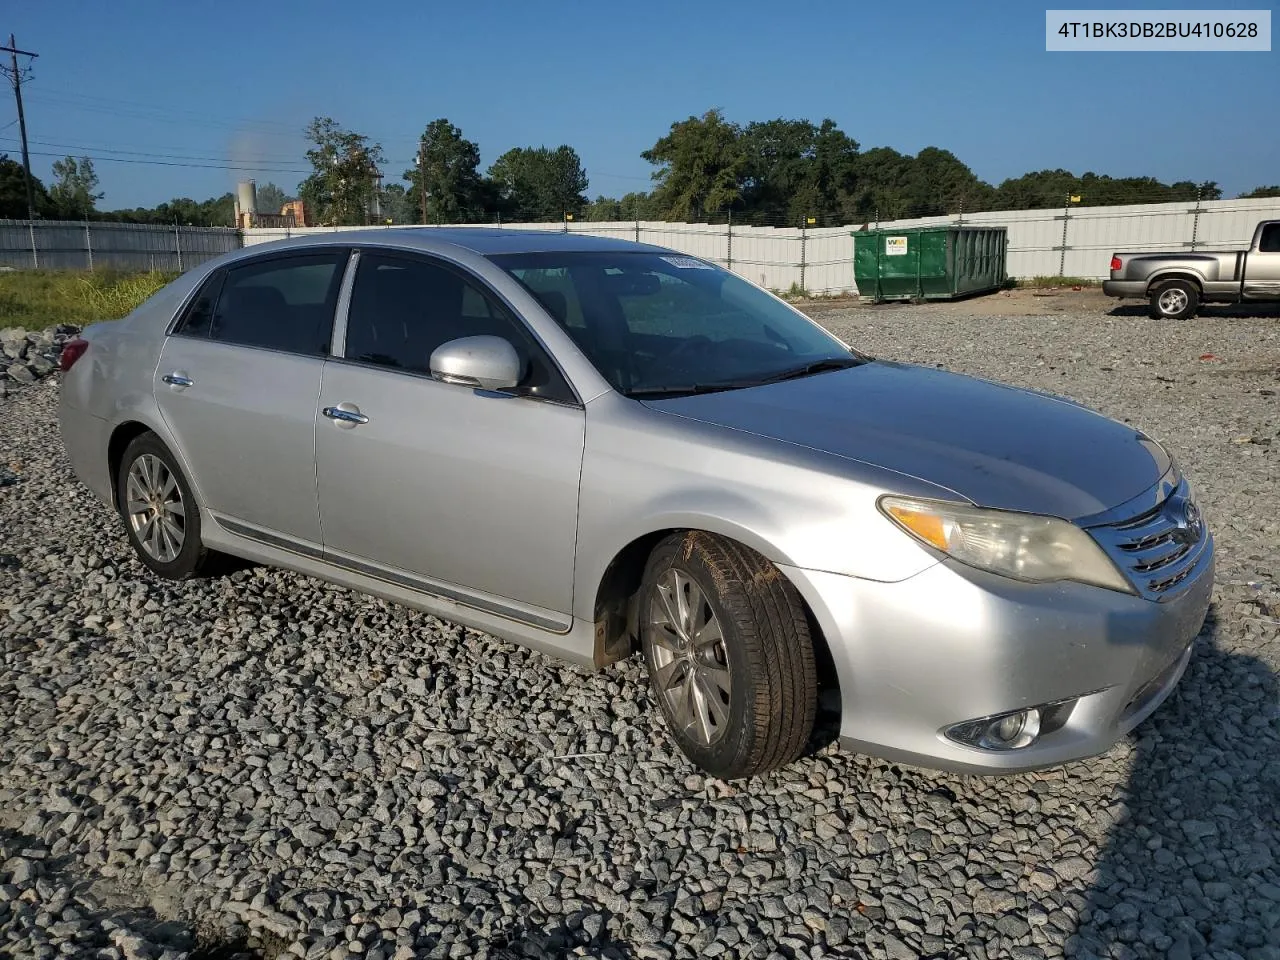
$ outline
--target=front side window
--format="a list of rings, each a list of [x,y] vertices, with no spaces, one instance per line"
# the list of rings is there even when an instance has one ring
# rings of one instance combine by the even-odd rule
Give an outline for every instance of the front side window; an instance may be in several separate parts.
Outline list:
[[[218,341],[314,356],[328,355],[335,306],[348,254],[345,250],[274,258],[229,268],[212,317],[211,336]]]
[[[349,304],[344,356],[348,360],[413,373],[430,375],[430,356],[440,346],[454,339],[483,335],[499,336],[511,343],[523,361],[525,376],[517,392],[542,399],[571,400],[573,395],[557,369],[524,326],[506,307],[458,270],[424,258],[365,251],[360,258]]]
[[[1259,252],[1280,253],[1280,223],[1273,223],[1263,227],[1259,245]]]
[[[495,255],[490,258],[524,285],[543,304],[614,388],[631,395],[689,393],[749,386],[864,361],[811,321],[733,273],[691,257],[660,253],[571,251]]]

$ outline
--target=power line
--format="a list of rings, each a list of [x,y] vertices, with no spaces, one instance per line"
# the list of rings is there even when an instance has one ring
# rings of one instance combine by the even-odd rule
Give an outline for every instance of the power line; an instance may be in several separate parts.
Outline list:
[[[273,173],[289,173],[306,175],[315,172],[309,169],[265,169],[261,167],[218,163],[199,163],[88,155],[84,155],[87,159],[97,162],[107,162],[164,166],[195,169],[213,169],[239,171]],[[31,151],[31,155],[36,156],[62,158],[64,153],[42,151]]]
[[[283,158],[275,159],[263,158],[251,160],[236,161],[226,157],[212,157],[165,153],[150,151],[141,151],[91,145],[32,139],[30,143],[40,146],[65,148],[70,150],[95,152],[157,159],[201,161],[219,163],[247,163],[261,164],[251,169],[260,169],[266,172],[274,172],[272,168],[298,161],[296,157],[287,159]],[[16,142],[14,138],[0,137],[1,142]],[[278,172],[296,172],[296,168],[288,167]]]

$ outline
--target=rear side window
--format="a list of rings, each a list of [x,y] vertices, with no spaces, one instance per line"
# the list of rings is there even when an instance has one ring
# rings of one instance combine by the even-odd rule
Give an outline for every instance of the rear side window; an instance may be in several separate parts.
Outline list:
[[[314,254],[302,254],[259,261],[228,269],[212,316],[211,337],[218,341],[312,356],[328,355],[335,307],[348,254],[345,250]]]
[[[1280,253],[1280,223],[1273,223],[1263,227],[1259,245],[1259,252],[1263,252]]]
[[[190,302],[175,328],[173,333],[196,337],[208,337],[215,304],[225,276],[225,270],[216,270],[201,286],[194,299]]]
[[[573,401],[573,394],[555,366],[520,320],[477,283],[460,272],[430,260],[366,252],[361,255],[349,305],[344,356],[353,361],[415,373],[430,374],[430,356],[440,345],[458,338],[481,335],[499,336],[511,343],[525,363],[526,374],[521,393],[540,398]]]

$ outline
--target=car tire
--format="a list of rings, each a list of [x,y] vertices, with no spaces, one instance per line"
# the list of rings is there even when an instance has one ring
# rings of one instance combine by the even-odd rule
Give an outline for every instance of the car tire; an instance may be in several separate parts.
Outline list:
[[[736,542],[699,531],[670,535],[656,546],[648,559],[640,595],[639,625],[641,645],[652,690],[670,731],[681,751],[708,774],[726,780],[749,777],[792,762],[805,748],[814,726],[818,691],[814,648],[804,604],[794,586],[765,558]]]
[[[214,555],[204,547],[201,537],[201,516],[188,482],[170,452],[158,436],[149,432],[138,436],[125,448],[116,479],[117,503],[129,540],[140,560],[153,572],[166,579],[181,580],[196,576],[205,571]]]
[[[1200,294],[1198,289],[1193,283],[1183,280],[1170,280],[1152,288],[1149,299],[1150,313],[1153,319],[1181,320],[1193,317],[1200,305]]]

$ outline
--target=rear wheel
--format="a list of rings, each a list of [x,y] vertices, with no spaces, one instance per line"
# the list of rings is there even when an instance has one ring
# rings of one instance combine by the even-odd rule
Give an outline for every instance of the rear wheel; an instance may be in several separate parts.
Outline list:
[[[789,763],[801,754],[813,729],[818,688],[813,645],[803,604],[794,587],[769,561],[736,542],[698,532],[673,535],[658,545],[649,558],[641,594],[641,642],[651,685],[671,734],[688,758],[712,775],[724,779],[748,777]]]
[[[200,514],[187,482],[171,453],[154,433],[144,433],[135,438],[125,450],[117,478],[117,500],[130,542],[141,561],[154,572],[168,579],[181,580],[200,574],[206,567],[211,556],[201,542]]]
[[[1182,320],[1195,315],[1200,303],[1199,289],[1193,284],[1183,280],[1172,280],[1155,286],[1150,293],[1150,308],[1151,316],[1156,319]]]

